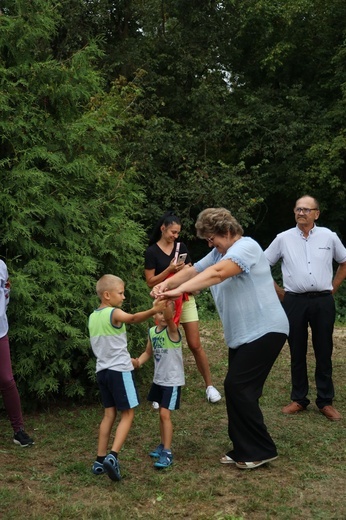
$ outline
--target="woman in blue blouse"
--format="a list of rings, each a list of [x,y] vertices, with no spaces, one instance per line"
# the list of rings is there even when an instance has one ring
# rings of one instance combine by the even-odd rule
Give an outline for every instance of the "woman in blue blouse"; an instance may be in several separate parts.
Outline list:
[[[222,463],[235,464],[242,469],[253,469],[277,458],[276,447],[265,425],[259,403],[265,381],[286,340],[289,329],[288,320],[275,291],[269,265],[260,246],[253,239],[243,236],[243,229],[229,211],[223,208],[208,208],[199,214],[196,224],[197,236],[206,239],[212,251],[192,266],[186,266],[180,272],[156,286],[152,292],[153,296],[171,299],[177,298],[184,292],[194,292],[210,287],[223,326],[225,338],[228,349],[229,363],[224,385],[228,417],[228,432],[234,448],[221,458]]]

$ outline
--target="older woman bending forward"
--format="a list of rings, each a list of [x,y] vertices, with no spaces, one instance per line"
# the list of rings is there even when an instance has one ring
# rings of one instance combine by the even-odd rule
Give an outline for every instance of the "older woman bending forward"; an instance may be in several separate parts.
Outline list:
[[[229,211],[223,208],[208,208],[199,214],[196,224],[197,236],[206,239],[212,249],[210,253],[192,266],[187,266],[174,276],[155,286],[152,292],[153,296],[168,299],[178,298],[184,291],[189,293],[210,287],[220,317],[223,325],[229,360],[224,386],[228,418],[228,432],[234,448],[221,458],[220,463],[236,464],[240,469],[253,469],[277,458],[276,447],[265,425],[259,403],[265,381],[286,340],[289,329],[288,320],[275,291],[269,265],[260,246],[253,239],[243,236],[243,229]]]

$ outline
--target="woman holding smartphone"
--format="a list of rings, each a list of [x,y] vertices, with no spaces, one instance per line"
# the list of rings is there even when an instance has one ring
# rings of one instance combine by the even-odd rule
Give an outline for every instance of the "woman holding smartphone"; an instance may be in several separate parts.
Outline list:
[[[161,218],[155,226],[149,241],[149,246],[145,253],[145,276],[147,285],[151,288],[178,272],[187,264],[191,264],[191,259],[186,244],[177,241],[181,230],[181,220],[172,212],[167,212]],[[186,341],[195,359],[197,367],[203,378],[205,383],[207,400],[212,403],[216,403],[222,398],[218,391],[212,384],[210,369],[207,356],[201,345],[198,321],[198,314],[195,299],[193,295],[189,294],[188,297],[183,299],[180,320],[185,332]],[[185,261],[182,256],[180,261],[178,256],[186,254]]]

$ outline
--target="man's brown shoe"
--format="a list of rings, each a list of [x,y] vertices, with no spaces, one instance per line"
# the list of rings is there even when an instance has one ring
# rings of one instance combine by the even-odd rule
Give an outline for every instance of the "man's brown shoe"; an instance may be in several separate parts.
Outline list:
[[[296,402],[291,402],[290,404],[282,408],[282,413],[287,414],[295,414],[302,411],[306,410],[306,408],[298,403]]]
[[[337,421],[341,419],[341,414],[331,405],[327,405],[320,409],[320,412],[328,419],[332,421]]]

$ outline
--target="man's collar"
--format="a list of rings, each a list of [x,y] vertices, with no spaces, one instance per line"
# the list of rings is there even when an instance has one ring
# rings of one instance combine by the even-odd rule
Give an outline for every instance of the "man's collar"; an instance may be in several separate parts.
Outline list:
[[[308,236],[309,235],[310,235],[314,233],[317,228],[316,224],[314,224],[313,228],[309,230]],[[304,232],[299,228],[298,224],[296,224],[296,228],[298,233],[299,233],[300,236],[304,236]]]

